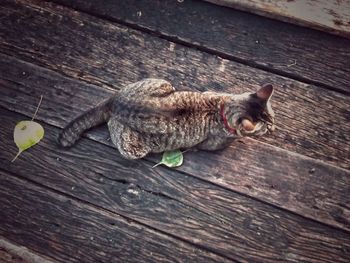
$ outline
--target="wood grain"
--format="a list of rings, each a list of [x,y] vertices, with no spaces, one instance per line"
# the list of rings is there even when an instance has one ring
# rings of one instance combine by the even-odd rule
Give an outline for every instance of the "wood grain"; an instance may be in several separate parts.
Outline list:
[[[253,140],[243,140],[233,144],[230,148],[218,153],[199,152],[192,154],[186,154],[185,163],[180,170],[207,181],[265,201],[315,220],[350,230],[349,216],[350,180],[349,172],[327,164]],[[1,55],[0,66],[0,105],[8,109],[25,114],[31,117],[35,110],[40,95],[44,94],[44,100],[36,118],[61,128],[74,117],[114,92],[65,77],[48,70]],[[89,133],[88,136],[103,143],[111,145],[108,134],[106,129],[99,129]],[[152,159],[155,163],[161,157],[157,156]],[[117,150],[113,150],[117,156]]]
[[[1,172],[0,196],[5,208],[0,214],[0,232],[4,231],[6,237],[26,242],[33,239],[32,249],[66,261],[74,253],[75,262],[87,257],[89,262],[101,261],[109,262],[121,249],[126,262],[163,261],[166,254],[166,260],[173,261],[185,256],[184,261],[199,262],[224,261],[229,259],[250,262],[302,261],[313,262],[346,262],[350,261],[349,210],[349,172],[335,167],[252,140],[244,140],[240,166],[232,163],[236,152],[232,152],[223,163],[227,168],[221,176],[219,169],[208,175],[215,175],[207,180],[205,172],[196,170],[196,161],[208,162],[207,153],[189,155],[193,166],[186,175],[163,168],[154,170],[148,161],[131,162],[121,159],[114,149],[89,140],[83,140],[73,150],[63,151],[56,148],[57,128],[45,124],[46,137],[40,144],[26,152],[13,165],[9,161],[16,150],[12,141],[12,129],[15,123],[25,117],[1,108],[3,127],[12,127],[0,130],[1,142],[0,167],[12,173]],[[44,93],[48,102],[38,119],[62,127],[75,111],[81,112],[83,107],[87,108],[112,92],[65,77],[1,54],[1,78],[2,106],[30,115],[39,93]],[[90,70],[91,78],[76,73],[79,69],[76,58],[72,53],[73,61],[62,67],[51,57],[53,67],[49,67],[67,75],[104,86],[111,86],[105,78],[95,78],[107,68],[102,67],[95,72]],[[35,53],[39,57],[29,57],[26,50],[13,45],[15,55],[32,62],[45,65],[48,45]],[[229,190],[231,189],[245,193],[245,188],[253,191],[248,194],[313,219],[307,219]],[[237,172],[236,183],[251,164],[247,157],[256,159],[247,175],[254,179],[243,185],[228,183]],[[104,238],[113,232],[113,226],[119,231],[117,237],[121,239],[122,246],[110,246]],[[36,7],[38,21],[45,27],[46,18],[40,17],[46,8]],[[90,137],[106,143],[103,132],[98,134],[90,133]],[[221,151],[213,160],[216,168],[220,166]],[[89,25],[101,30],[99,20],[94,20]],[[50,240],[49,246],[54,246],[54,252],[44,252],[48,247],[45,240]],[[81,21],[81,14],[73,13],[73,22]],[[22,226],[26,234],[24,239],[18,235],[18,231]],[[334,99],[335,93],[327,92],[321,95]],[[65,28],[68,36],[71,29],[69,18]],[[37,235],[40,231],[39,225],[47,228],[43,235]],[[95,241],[93,246],[85,246],[86,240]],[[114,225],[108,221],[119,217],[118,223]],[[4,52],[11,52],[6,39],[2,44],[9,48]],[[335,226],[343,230],[321,224],[315,220]],[[52,221],[57,230],[47,227]],[[267,187],[278,189],[269,194]],[[30,32],[35,41],[38,33]],[[66,15],[63,11],[61,20],[66,20]],[[23,12],[28,15],[33,19],[32,12]],[[307,175],[312,179],[299,180]],[[283,201],[283,195],[286,190],[287,198]],[[26,180],[16,179],[15,174]],[[128,57],[123,63],[131,63]],[[57,57],[63,61],[58,50]],[[140,258],[132,256],[135,251]],[[34,204],[37,212],[32,213]],[[112,33],[116,29],[110,25]],[[331,180],[331,172],[336,179]],[[297,176],[296,180],[287,176]],[[342,100],[339,108],[343,110]],[[7,174],[4,181],[2,174]],[[178,84],[182,79],[176,78]],[[277,159],[279,163],[270,162]],[[223,89],[217,86],[212,89]],[[84,60],[79,53],[78,58]],[[134,77],[141,76],[137,72]]]
[[[212,3],[230,7],[257,14],[304,26],[310,27],[346,37],[350,39],[350,0],[336,1],[319,0],[315,1],[313,0],[295,1],[294,0],[288,1],[248,0],[243,1],[235,0],[205,0]]]
[[[350,98],[340,94],[274,75],[188,48],[141,33],[123,26],[113,24],[49,3],[34,0],[27,2],[4,1],[0,13],[11,18],[0,23],[0,47],[3,52],[87,82],[114,89],[146,77],[156,77],[168,79],[177,88],[188,88],[200,90],[213,90],[237,93],[256,89],[267,80],[275,85],[276,91],[272,101],[277,117],[278,133],[259,139],[273,145],[346,168],[350,168],[350,133],[349,110]]]
[[[202,1],[188,0],[182,2],[170,0],[106,0],[102,2],[96,2],[81,0],[72,1],[68,0],[55,0],[53,1],[93,15],[140,29],[160,36],[164,38],[187,46],[191,46],[210,53],[256,67],[285,76],[337,90],[350,94],[350,54],[348,50],[350,46],[350,40],[325,33],[265,18],[228,8],[213,5]],[[299,3],[304,1],[293,1]]]
[[[93,236],[97,246],[108,247],[107,255],[111,255],[113,247],[107,246],[105,236],[109,236],[112,229],[106,226],[107,222],[114,222],[117,214],[182,240],[195,244],[201,248],[209,250],[230,259],[247,262],[271,262],[281,261],[286,262],[302,261],[313,262],[347,262],[350,258],[350,234],[279,209],[195,178],[161,167],[152,170],[152,164],[146,161],[130,161],[123,159],[115,153],[115,149],[84,139],[74,148],[68,151],[59,150],[55,145],[58,129],[44,124],[46,135],[41,143],[26,152],[12,165],[9,161],[16,150],[12,142],[12,129],[2,129],[0,133],[1,141],[5,143],[1,147],[1,167],[17,175],[102,208],[115,214],[106,221],[104,213],[99,209],[97,214],[90,213],[90,208],[74,203],[72,208],[62,200],[56,203],[51,198],[52,194],[42,190],[35,190],[34,200],[29,197],[33,194],[27,194],[26,188],[11,188],[12,182],[1,182],[1,193],[10,189],[8,195],[18,192],[21,199],[27,200],[28,204],[37,204],[36,197],[43,203],[36,209],[36,215],[46,214],[44,209],[48,209],[46,222],[51,218],[54,230],[57,223],[68,232],[61,233],[69,236],[72,242],[76,242],[74,237],[84,229],[83,233],[88,237]],[[14,221],[9,219],[17,214],[8,211],[8,205],[14,206],[9,211],[17,211],[18,207],[16,200],[3,204],[6,223],[1,225],[10,231],[15,231],[13,227],[7,225]],[[0,109],[4,127],[11,127],[24,116]],[[158,249],[178,258],[177,253],[169,243]],[[26,215],[29,211],[22,214],[29,222],[24,225],[37,232],[39,226],[30,227],[36,216]],[[147,236],[151,240],[157,238],[141,232],[139,237],[132,237],[143,243],[148,243],[143,236]],[[116,227],[122,231],[132,231],[124,225]],[[45,241],[49,236],[43,234],[39,236]],[[103,228],[95,227],[91,221]],[[83,242],[77,247],[85,247]],[[120,241],[127,244],[130,240]],[[7,197],[0,200],[12,200]],[[75,216],[83,222],[77,222]],[[16,238],[10,234],[7,238]],[[93,247],[92,251],[98,250]]]
[[[45,258],[40,255],[34,253],[27,248],[23,246],[19,246],[7,240],[2,237],[0,237],[0,262],[3,263],[53,263],[52,259]]]
[[[0,262],[5,263],[29,263],[29,262],[22,259],[22,258],[7,252],[7,251],[2,248],[0,248]]]
[[[179,261],[186,262],[228,262],[228,260],[194,246],[185,243],[126,219],[108,211],[97,208],[31,183],[17,178],[13,175],[0,170],[0,200],[2,208],[0,212],[0,234],[9,239],[60,262],[175,262]],[[51,173],[51,176],[60,176],[56,173]]]

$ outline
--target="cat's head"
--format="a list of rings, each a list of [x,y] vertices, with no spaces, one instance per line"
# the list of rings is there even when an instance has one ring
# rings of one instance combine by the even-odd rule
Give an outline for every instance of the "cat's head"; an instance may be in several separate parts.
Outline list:
[[[274,91],[273,87],[270,83],[261,87],[257,92],[253,93],[246,93],[239,95],[234,95],[231,99],[229,105],[226,105],[225,116],[226,117],[228,126],[236,131],[237,135],[241,136],[262,135],[269,131],[272,132],[275,128],[275,116],[273,111],[271,107],[270,101]]]

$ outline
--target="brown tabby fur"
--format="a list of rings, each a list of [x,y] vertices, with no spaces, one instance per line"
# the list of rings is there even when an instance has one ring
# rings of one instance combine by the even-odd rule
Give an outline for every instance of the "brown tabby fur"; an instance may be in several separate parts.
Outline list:
[[[160,152],[182,148],[194,148],[208,150],[215,150],[223,148],[238,137],[254,135],[261,135],[274,128],[274,115],[269,102],[273,89],[271,85],[263,87],[256,93],[246,93],[239,95],[211,92],[176,91],[169,82],[161,79],[146,79],[126,86],[112,97],[83,114],[66,126],[59,138],[59,143],[65,147],[72,146],[80,137],[84,131],[103,122],[107,122],[112,141],[124,157],[130,159],[141,158],[152,152]],[[254,130],[244,128],[246,123],[253,125]],[[244,118],[247,122],[243,123]]]

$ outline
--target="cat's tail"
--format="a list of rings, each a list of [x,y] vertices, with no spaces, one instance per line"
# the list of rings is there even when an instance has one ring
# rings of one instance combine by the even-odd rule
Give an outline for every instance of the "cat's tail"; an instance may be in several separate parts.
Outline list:
[[[93,127],[101,124],[105,122],[110,118],[113,101],[114,97],[112,97],[102,102],[86,112],[79,116],[68,124],[63,130],[60,134],[58,138],[58,143],[63,147],[70,147],[76,143],[80,138],[83,132]]]

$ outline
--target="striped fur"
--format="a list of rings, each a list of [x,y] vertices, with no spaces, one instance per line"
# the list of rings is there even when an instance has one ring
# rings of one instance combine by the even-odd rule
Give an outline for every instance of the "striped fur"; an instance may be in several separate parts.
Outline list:
[[[271,93],[265,99],[260,99],[263,90],[258,93],[247,93],[238,95],[210,92],[176,91],[169,82],[159,79],[146,79],[126,86],[114,96],[86,112],[67,125],[59,137],[59,144],[65,147],[70,147],[78,140],[84,131],[102,123],[107,122],[112,141],[124,157],[130,159],[141,158],[151,152],[160,152],[182,148],[190,148],[195,147],[206,150],[215,150],[225,147],[237,137],[264,134],[269,130],[268,126],[274,119],[274,115],[269,102],[273,90],[264,90]],[[258,128],[253,131],[245,132],[240,125],[242,117],[251,119]],[[233,129],[227,129],[223,123],[223,118],[229,120],[229,124]],[[237,133],[232,133],[232,130],[237,130]]]

